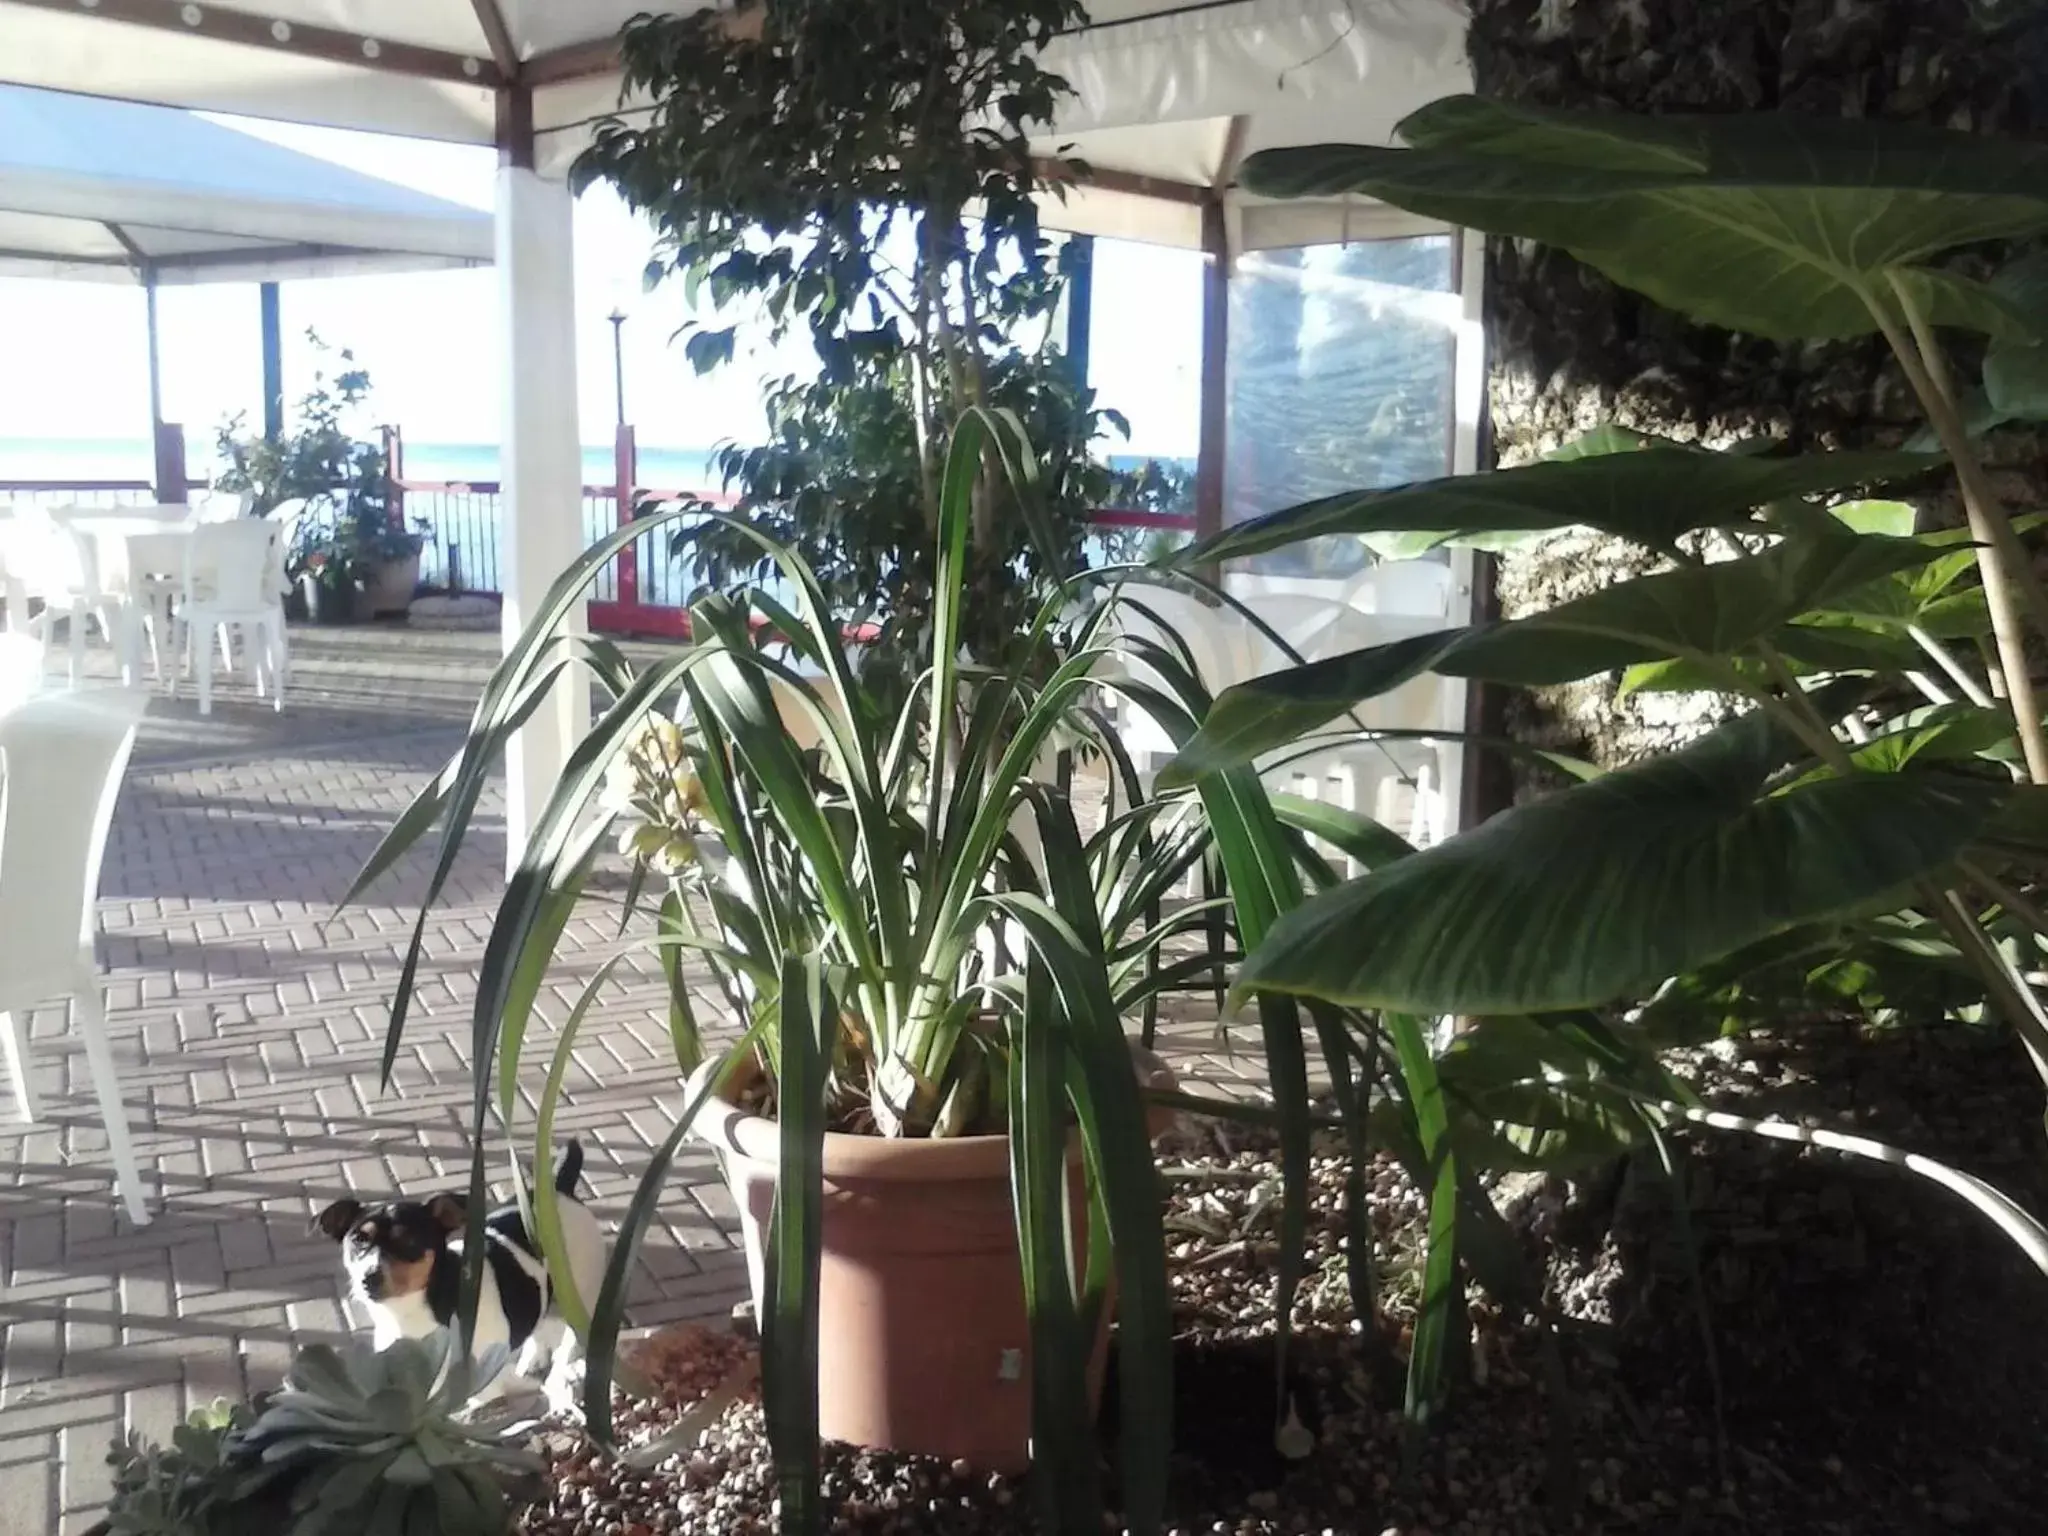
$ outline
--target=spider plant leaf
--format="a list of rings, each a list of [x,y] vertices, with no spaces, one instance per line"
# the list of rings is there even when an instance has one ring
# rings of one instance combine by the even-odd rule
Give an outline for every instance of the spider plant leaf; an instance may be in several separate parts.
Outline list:
[[[787,957],[783,965],[775,1074],[780,1143],[773,1211],[766,1242],[764,1309],[761,1320],[764,1407],[780,1500],[782,1528],[797,1536],[818,1536],[823,1527],[819,1425],[819,1285],[823,1207],[823,1161],[831,1039],[838,1015],[819,956]]]
[[[591,1311],[590,1332],[585,1344],[586,1367],[583,1406],[587,1431],[599,1445],[610,1446],[613,1441],[612,1391],[618,1336],[623,1325],[628,1283],[641,1245],[659,1207],[674,1160],[704,1104],[717,1092],[730,1068],[755,1047],[765,1028],[757,1022],[722,1055],[715,1068],[702,1072],[670,1131],[650,1154],[648,1164],[618,1225],[604,1279]]]
[[[1038,1467],[1034,1480],[1045,1528],[1055,1530],[1095,1529],[1102,1520],[1095,1451],[1084,1429],[1089,1417],[1083,1365],[1089,1353],[1076,1310],[1069,1250],[1066,1099],[1061,1032],[1056,1022],[1052,983],[1045,961],[1034,953],[1027,958],[1022,1006],[1013,1014],[1009,1105],[1011,1182],[1031,1343],[1031,1389],[1033,1445]]]
[[[1449,1115],[1422,1020],[1406,1012],[1388,1013],[1384,1022],[1395,1047],[1395,1057],[1424,1166],[1410,1171],[1429,1196],[1429,1222],[1422,1295],[1415,1322],[1406,1386],[1405,1408],[1412,1425],[1424,1429],[1437,1414],[1448,1393],[1447,1363],[1454,1317],[1464,1306],[1457,1249],[1457,1205],[1458,1161],[1451,1140]]]

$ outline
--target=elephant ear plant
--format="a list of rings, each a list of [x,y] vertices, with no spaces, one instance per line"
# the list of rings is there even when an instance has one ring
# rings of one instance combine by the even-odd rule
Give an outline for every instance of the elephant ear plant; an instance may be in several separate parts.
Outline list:
[[[2034,258],[1986,284],[1929,262],[1971,242],[2048,232],[2048,148],[1899,125],[1772,117],[1630,119],[1525,109],[1460,98],[1428,106],[1401,125],[1409,149],[1325,146],[1253,155],[1244,185],[1265,195],[1362,195],[1492,233],[1550,241],[1690,317],[1788,339],[1884,334],[1924,405],[1944,454],[1717,452],[1607,429],[1544,462],[1451,480],[1330,496],[1223,532],[1186,558],[1216,562],[1339,533],[1410,552],[1453,543],[1484,547],[1589,526],[1662,556],[1663,568],[1544,611],[1321,659],[1226,690],[1164,778],[1200,783],[1292,742],[1343,729],[1345,712],[1421,673],[1535,687],[1621,671],[1625,689],[1703,689],[1746,699],[1750,712],[1689,745],[1523,805],[1420,854],[1382,845],[1375,867],[1286,913],[1246,961],[1239,989],[1299,996],[1389,1019],[1458,1018],[1432,1042],[1406,1032],[1403,1065],[1441,1077],[1439,1109],[1390,1129],[1426,1163],[1446,1219],[1432,1231],[1431,1272],[1498,1248],[1481,1212],[1458,1213],[1446,1171],[1462,1151],[1509,1158],[1535,1142],[1451,1135],[1460,1106],[1499,1121],[1534,1084],[1519,1068],[1530,1052],[1595,1064],[1616,1043],[1633,1059],[1794,986],[1855,1005],[1872,991],[1973,996],[2008,1023],[2048,1079],[2048,1018],[2037,990],[2048,923],[2034,894],[2043,865],[2048,752],[2026,648],[2048,642],[2048,609],[2017,519],[1997,503],[1964,425],[1964,399],[1936,336],[1946,326],[1989,334],[1986,393],[2005,416],[2040,413],[2044,324]],[[1639,1071],[1585,1078],[1552,1060],[1538,1116],[1554,1147],[1606,1119],[1654,1136],[1672,1119],[1780,1136],[1901,1164],[1966,1198],[2048,1271],[2048,1231],[2015,1204],[1967,1174],[1854,1137],[1706,1112]],[[1918,532],[1912,505],[1839,499],[1876,483],[1912,484],[1951,470],[1960,478],[1969,529]]]
[[[579,1297],[559,1264],[561,1305],[590,1343],[585,1411],[593,1434],[610,1437],[612,1366],[628,1274],[692,1119],[739,1065],[756,1068],[782,1147],[764,1301],[764,1389],[787,1530],[817,1529],[820,1160],[827,1130],[934,1139],[1007,1129],[1033,1355],[1033,1451],[1049,1529],[1098,1529],[1101,1517],[1085,1365],[1114,1287],[1122,1366],[1123,1509],[1132,1531],[1161,1529],[1171,1416],[1170,1341],[1161,1202],[1144,1100],[1122,1023],[1158,993],[1236,957],[1202,948],[1214,905],[1195,901],[1162,915],[1162,896],[1212,853],[1254,897],[1255,923],[1300,898],[1299,851],[1251,774],[1222,774],[1201,793],[1149,799],[1090,703],[1108,659],[1115,600],[1089,606],[1078,589],[1047,603],[1002,669],[957,660],[975,479],[995,462],[1020,501],[1034,494],[1034,463],[1015,420],[977,410],[956,425],[942,487],[937,591],[929,659],[908,700],[887,714],[848,666],[839,623],[805,563],[763,538],[780,584],[703,597],[691,608],[694,643],[636,670],[608,641],[559,633],[568,612],[641,521],[593,547],[562,579],[486,687],[465,746],[401,819],[362,874],[359,889],[442,822],[434,898],[467,833],[486,771],[544,686],[570,664],[587,667],[607,701],[575,749],[510,879],[485,951],[475,1008],[473,1210],[481,1210],[489,1116],[513,1131],[529,1021],[555,946],[604,848],[621,843],[671,982],[667,1004],[677,1072],[694,1086],[628,1206],[601,1293]],[[1120,790],[1085,834],[1057,768],[1063,751],[1085,741],[1103,751]],[[1191,676],[1164,641],[1121,643],[1155,658],[1166,685],[1125,684],[1183,738],[1207,701],[1172,692]],[[543,1165],[576,1036],[609,966],[561,1024],[530,1130]],[[682,969],[707,965],[737,1015],[738,1043],[714,1046]],[[1087,1177],[1074,1196],[1089,1238],[1080,1274],[1072,1273],[1061,1168],[1070,1135],[1078,1140]],[[1294,1006],[1282,998],[1267,1035],[1284,1048],[1305,1157],[1307,1098]],[[526,1197],[545,1247],[560,1251],[553,1192],[538,1180]],[[411,987],[411,961],[395,1003],[386,1059],[400,1040]],[[1185,934],[1192,954],[1161,958],[1163,946]]]

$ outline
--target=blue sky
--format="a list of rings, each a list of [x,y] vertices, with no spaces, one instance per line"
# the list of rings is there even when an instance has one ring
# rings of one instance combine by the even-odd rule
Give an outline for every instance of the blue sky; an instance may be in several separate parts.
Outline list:
[[[413,441],[492,443],[499,433],[495,278],[488,270],[289,282],[282,296],[287,398],[304,389],[312,362],[300,339],[309,325],[335,346],[349,346],[374,377],[376,417],[399,422]],[[694,377],[670,338],[688,318],[678,283],[645,294],[640,281],[652,242],[650,227],[599,188],[581,198],[575,215],[581,431],[586,443],[608,442],[613,415],[610,311],[626,310],[626,402],[644,446],[691,447],[758,432],[761,418],[753,380],[794,362],[758,349],[726,376]],[[148,414],[142,295],[131,287],[0,279],[0,438],[138,438],[146,434]],[[1092,370],[1103,401],[1131,418],[1131,451],[1170,456],[1194,452],[1200,262],[1188,253],[1105,246],[1099,254]],[[165,417],[204,430],[238,409],[260,419],[261,386],[257,292],[252,284],[163,290],[160,307]],[[496,163],[490,150],[223,118],[231,126],[454,201],[488,208]]]

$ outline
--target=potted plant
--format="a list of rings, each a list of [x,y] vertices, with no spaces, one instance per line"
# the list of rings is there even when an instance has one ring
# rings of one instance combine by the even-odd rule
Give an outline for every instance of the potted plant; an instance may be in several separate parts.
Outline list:
[[[286,555],[286,576],[291,586],[290,599],[300,615],[313,623],[327,625],[348,623],[369,617],[366,589],[370,567],[362,552],[359,534],[330,495],[311,499],[292,529],[292,544]]]
[[[298,602],[320,623],[407,612],[418,584],[420,555],[432,525],[416,518],[408,528],[394,513],[388,458],[381,440],[357,436],[348,423],[364,409],[372,387],[368,371],[355,366],[352,351],[338,352],[343,368],[330,379],[324,367],[315,370],[314,384],[298,402],[296,430],[273,437],[248,431],[243,413],[229,418],[217,431],[217,450],[225,466],[215,482],[219,490],[248,493],[255,515],[266,515],[283,503],[303,500],[322,511],[310,528],[304,521],[294,534],[292,577]],[[330,350],[310,329],[306,338],[318,355]]]
[[[1126,1507],[1140,1512],[1163,1501],[1170,1338],[1150,1105],[1124,1026],[1164,989],[1207,975],[1227,954],[1161,960],[1165,945],[1210,930],[1207,903],[1163,912],[1162,898],[1228,827],[1233,843],[1268,849],[1270,884],[1299,879],[1254,775],[1235,775],[1215,798],[1148,799],[1088,704],[1104,661],[1114,599],[1087,611],[1064,646],[1055,626],[1080,589],[1056,595],[998,669],[958,660],[975,479],[996,462],[1027,503],[1035,479],[1016,423],[975,412],[954,429],[938,528],[936,616],[918,686],[897,706],[855,676],[821,588],[803,560],[756,534],[790,604],[765,586],[701,597],[691,609],[695,644],[635,674],[589,652],[611,701],[555,791],[502,904],[479,982],[479,1128],[494,1084],[512,1092],[546,958],[615,828],[642,892],[654,888],[657,941],[671,980],[668,1023],[688,1103],[632,1202],[601,1298],[559,1293],[573,1324],[592,1304],[587,1414],[604,1435],[624,1275],[686,1135],[718,1145],[757,1249],[751,1267],[761,1306],[771,1430],[786,1468],[785,1528],[808,1529],[820,1434],[1016,1467],[1029,1454],[1068,1523],[1096,1498],[1090,1379],[1113,1303],[1121,1341]],[[466,834],[482,777],[564,644],[557,630],[584,588],[637,525],[598,544],[565,576],[489,685],[464,753],[391,832],[358,880],[358,892],[440,819],[451,850]],[[1086,739],[1118,766],[1103,824],[1086,835],[1058,765],[1062,748]],[[714,1051],[682,968],[687,959],[709,966],[740,1025],[738,1044]],[[533,1133],[549,1141],[562,1076],[593,987],[564,1025]],[[558,1237],[551,1192],[532,1190],[535,1229],[552,1251]],[[1192,732],[1194,714],[1161,693],[1146,704]],[[401,986],[387,1043],[399,1040],[408,1001]]]
[[[433,528],[426,519],[414,519],[408,529],[387,515],[364,517],[359,526],[359,545],[366,568],[365,601],[371,618],[407,614],[419,585],[421,558],[425,540]]]

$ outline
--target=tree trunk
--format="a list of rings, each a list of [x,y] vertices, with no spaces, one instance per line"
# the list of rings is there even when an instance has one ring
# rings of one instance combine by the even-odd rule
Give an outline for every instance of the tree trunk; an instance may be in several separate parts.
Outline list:
[[[1529,104],[1658,112],[1780,110],[1810,114],[1892,117],[1987,132],[2037,136],[2048,130],[2048,7],[2003,0],[1470,0],[1469,46],[1479,94]],[[1518,464],[1603,421],[1717,445],[1748,436],[1770,437],[1798,449],[1897,445],[1919,427],[1918,410],[1881,341],[1786,345],[1689,324],[1556,251],[1498,239],[1490,243],[1487,294],[1492,434],[1499,463]],[[1726,705],[1702,696],[1649,696],[1617,701],[1613,677],[1505,698],[1497,722],[1514,736],[1614,764],[1672,745],[1721,715]],[[1503,615],[1531,612],[1650,568],[1649,561],[1617,541],[1569,534],[1503,560],[1497,578]],[[1994,435],[1989,454],[2011,506],[2048,503],[2048,434],[2008,430]],[[1957,336],[1956,361],[1974,374],[1976,349]]]

